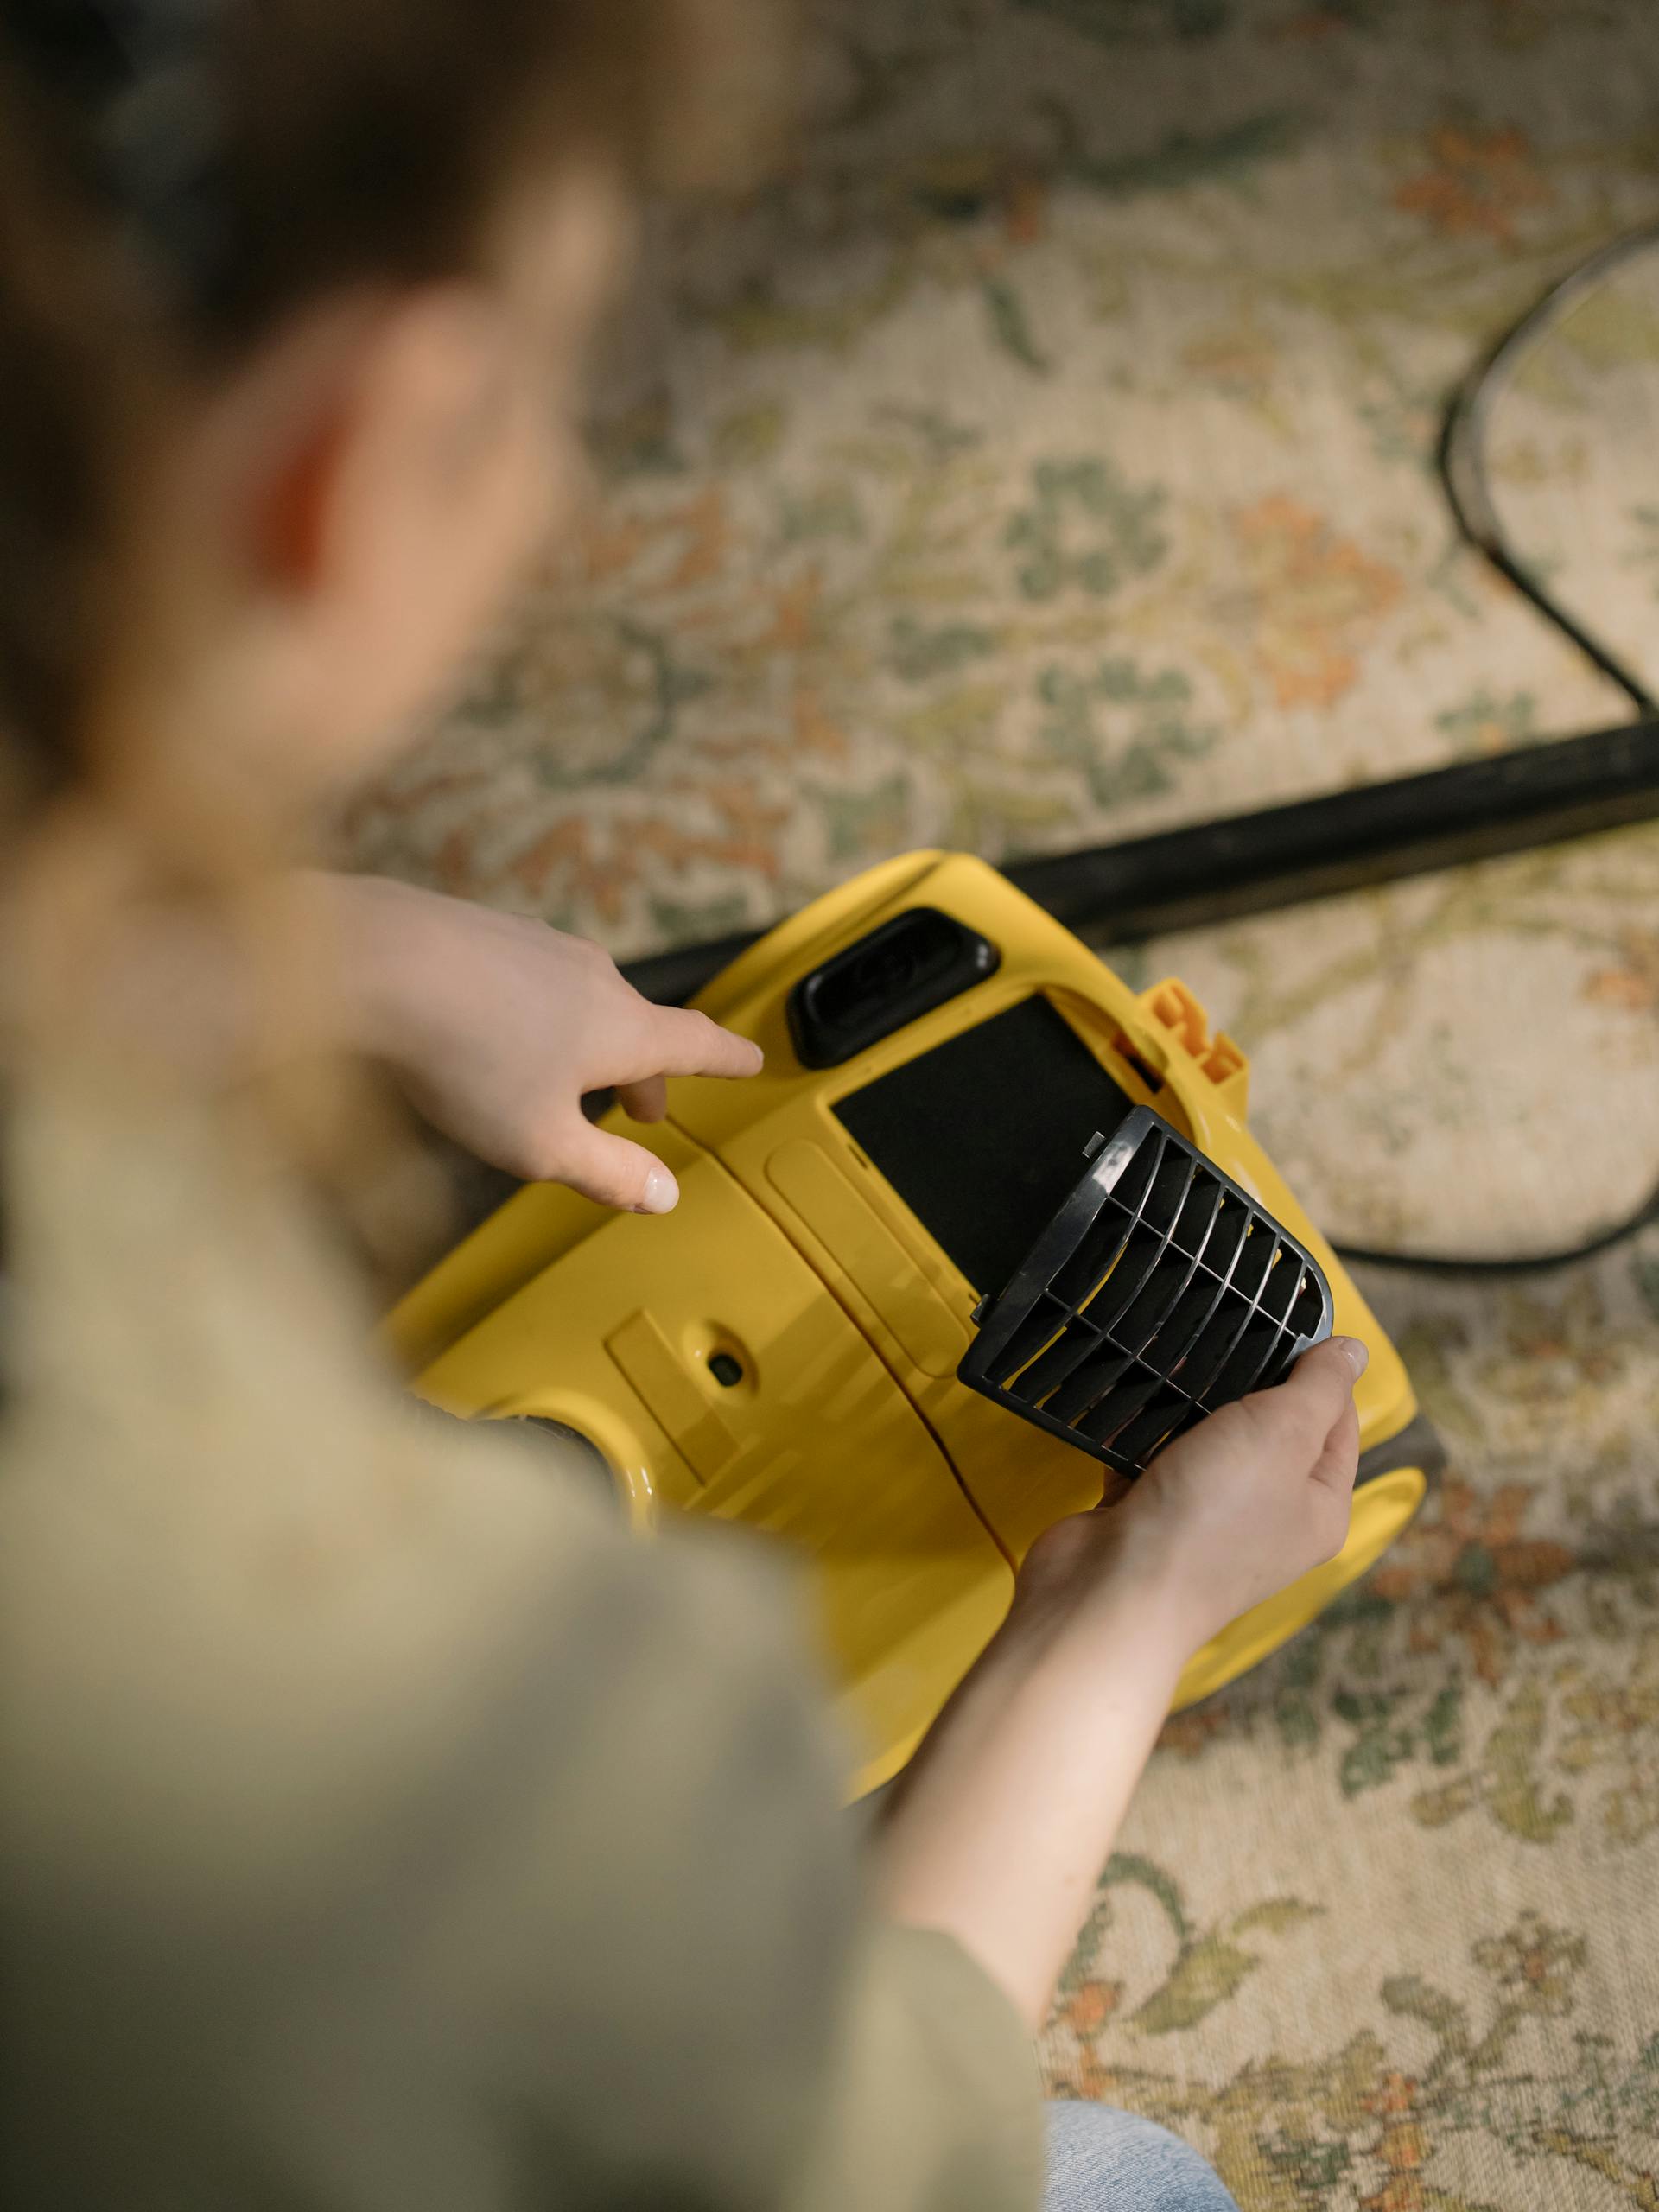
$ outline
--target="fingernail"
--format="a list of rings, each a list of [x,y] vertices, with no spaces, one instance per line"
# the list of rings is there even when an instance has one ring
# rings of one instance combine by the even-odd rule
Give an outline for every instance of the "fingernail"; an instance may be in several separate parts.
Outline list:
[[[665,1166],[657,1163],[649,1170],[642,1197],[635,1211],[644,1214],[661,1215],[671,1211],[677,1203],[680,1193],[676,1179]]]
[[[754,1072],[760,1072],[765,1066],[765,1052],[758,1044],[752,1044]]]
[[[1351,1368],[1354,1380],[1357,1381],[1367,1370],[1370,1357],[1369,1349],[1363,1340],[1347,1337],[1333,1339],[1340,1347]]]

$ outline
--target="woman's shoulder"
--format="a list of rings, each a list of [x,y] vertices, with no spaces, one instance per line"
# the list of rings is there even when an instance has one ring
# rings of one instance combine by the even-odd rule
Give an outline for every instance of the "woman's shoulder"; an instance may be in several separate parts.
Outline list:
[[[524,1727],[543,1765],[561,1755],[626,1767],[639,1734],[673,1712],[680,1745],[708,1764],[730,1758],[761,1687],[793,1710],[803,1744],[820,1737],[791,1598],[776,1566],[752,1541],[642,1541],[630,1533],[574,1448],[540,1428],[423,1417],[372,1353],[372,1318],[348,1272],[283,1178],[199,1111],[137,1112],[95,1090],[59,1087],[47,1111],[14,1113],[7,1123],[17,1323],[0,1505],[3,1636],[30,1646],[20,1673],[44,1703],[38,1725],[67,1744],[81,1731],[93,1766],[121,1729],[146,1737],[208,1826],[238,1802],[295,1787],[308,1762],[356,1773],[359,1793],[420,1789],[479,1731]],[[697,1758],[663,1762],[691,1788]]]

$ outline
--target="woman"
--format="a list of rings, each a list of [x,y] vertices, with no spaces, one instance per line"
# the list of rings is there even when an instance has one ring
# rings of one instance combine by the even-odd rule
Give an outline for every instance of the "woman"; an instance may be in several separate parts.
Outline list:
[[[478,2211],[546,2205],[824,2208],[1223,2207],[1231,2199],[1195,2152],[1127,2115],[1071,2107],[1044,2121],[1031,2044],[1185,1656],[1231,1617],[1337,1550],[1355,1470],[1357,1347],[1338,1343],[1171,1450],[1123,1504],[1057,1527],[1026,1562],[1013,1611],[859,1851],[777,1567],[739,1538],[633,1547],[563,1468],[490,1433],[428,1429],[373,1365],[347,1256],[405,1208],[410,1185],[355,1065],[389,1065],[435,1120],[496,1160],[650,1212],[677,1197],[648,1154],[582,1122],[581,1093],[614,1083],[642,1119],[662,1112],[664,1075],[752,1073],[753,1050],[696,1016],[647,1008],[590,948],[412,892],[302,874],[312,824],[451,672],[527,550],[569,516],[585,344],[623,265],[639,184],[717,173],[763,97],[763,21],[722,0],[0,0],[0,702],[4,718],[6,1420],[0,1492],[0,1891],[8,2013],[0,2154],[14,2206]]]

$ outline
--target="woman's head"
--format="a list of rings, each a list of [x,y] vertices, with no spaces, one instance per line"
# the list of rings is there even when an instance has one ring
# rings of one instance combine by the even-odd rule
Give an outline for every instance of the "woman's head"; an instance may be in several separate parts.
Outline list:
[[[186,849],[212,823],[285,815],[365,766],[375,741],[440,683],[567,495],[576,467],[578,372],[600,309],[626,260],[632,190],[642,179],[703,177],[722,168],[759,109],[766,14],[741,0],[0,0],[0,747],[133,790]]]

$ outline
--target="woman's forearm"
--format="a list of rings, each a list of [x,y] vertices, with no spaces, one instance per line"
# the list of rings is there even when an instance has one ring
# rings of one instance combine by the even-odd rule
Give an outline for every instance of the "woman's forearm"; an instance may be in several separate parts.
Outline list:
[[[893,1916],[954,1934],[1039,2027],[1188,1656],[1232,1619],[1338,1552],[1347,1534],[1360,1437],[1353,1389],[1367,1362],[1363,1344],[1336,1338],[1304,1355],[1289,1381],[1213,1414],[1166,1449],[1128,1493],[1045,1530],[1021,1563],[1010,1617],[942,1716],[894,1795],[882,1841],[881,1886]]]
[[[1035,2029],[1042,2024],[1103,1865],[1166,1712],[1186,1652],[1176,1615],[1154,1588],[1136,1586],[1126,1571],[1120,1588],[1102,1587],[1087,1616],[1058,1624],[1016,1612],[959,1690],[898,1787],[879,1840],[880,1892],[891,1917],[950,1932],[1004,1988]]]

